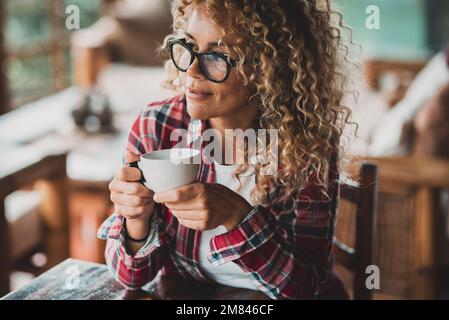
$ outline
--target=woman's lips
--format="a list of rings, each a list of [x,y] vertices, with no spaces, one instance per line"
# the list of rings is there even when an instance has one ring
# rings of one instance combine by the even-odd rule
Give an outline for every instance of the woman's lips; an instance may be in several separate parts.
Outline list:
[[[186,94],[189,99],[196,100],[203,100],[209,98],[212,94],[213,93],[198,90],[196,89],[187,88],[186,93]]]

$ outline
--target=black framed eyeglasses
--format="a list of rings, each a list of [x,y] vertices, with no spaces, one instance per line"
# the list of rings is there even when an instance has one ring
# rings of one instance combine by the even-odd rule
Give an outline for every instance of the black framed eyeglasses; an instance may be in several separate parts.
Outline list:
[[[188,44],[185,39],[173,39],[168,41],[171,59],[178,70],[185,73],[197,57],[200,69],[203,75],[209,80],[216,83],[222,83],[228,78],[232,68],[236,65],[236,61],[225,54],[210,51],[202,52],[194,52],[191,44]]]

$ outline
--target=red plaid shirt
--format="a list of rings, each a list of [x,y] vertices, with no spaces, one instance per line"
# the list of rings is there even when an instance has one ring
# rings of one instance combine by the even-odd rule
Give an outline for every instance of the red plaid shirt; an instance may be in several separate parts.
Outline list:
[[[257,206],[234,228],[211,239],[208,259],[214,264],[235,263],[250,276],[259,290],[274,299],[288,298],[292,299],[320,297],[329,288],[335,288],[337,279],[332,274],[332,257],[331,252],[338,197],[338,173],[336,169],[337,158],[333,156],[330,180],[330,190],[333,196],[330,201],[323,200],[317,187],[312,178],[290,210],[266,206]],[[199,266],[199,247],[201,232],[183,227],[164,205],[157,203],[150,219],[151,231],[146,242],[133,257],[125,247],[123,224],[123,218],[118,211],[108,218],[99,229],[98,234],[99,239],[107,239],[106,260],[116,279],[129,289],[138,289],[153,279],[160,270],[165,275],[175,275],[205,281],[211,281]],[[187,112],[185,99],[181,95],[171,99],[147,105],[134,122],[129,133],[127,149],[139,155],[155,150],[172,148],[178,141],[170,141],[170,133],[177,128],[187,129],[195,135],[200,135],[209,126],[206,121],[191,119]],[[210,183],[215,181],[213,162],[209,164],[202,163],[198,181]],[[270,195],[276,197],[278,190]]]

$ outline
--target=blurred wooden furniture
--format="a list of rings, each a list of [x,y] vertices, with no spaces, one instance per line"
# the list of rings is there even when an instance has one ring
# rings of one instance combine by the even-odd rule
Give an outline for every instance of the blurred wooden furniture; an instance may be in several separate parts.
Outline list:
[[[449,161],[408,157],[386,158],[373,158],[365,157],[354,160],[349,171],[356,172],[359,161],[371,161],[377,164],[379,176],[377,222],[374,249],[374,260],[373,264],[379,266],[381,275],[380,290],[375,290],[373,299],[434,299],[439,296],[442,284],[442,276],[447,268],[448,249],[444,226],[444,217],[438,200],[443,192],[449,188]],[[356,223],[355,207],[350,203],[342,201],[339,211],[346,214],[340,214],[337,222],[336,237],[341,241],[351,247],[355,245]]]
[[[404,156],[375,158],[364,157],[352,160],[355,165],[361,160],[370,160],[377,163],[379,174],[378,215],[375,242],[374,263],[380,267],[381,277],[381,289],[374,292],[374,299],[390,298],[399,299],[434,299],[439,297],[444,286],[448,287],[449,283],[443,281],[449,267],[449,248],[447,231],[445,229],[449,216],[449,205],[444,203],[444,196],[448,197],[449,183],[449,161],[432,158],[420,158],[409,155]],[[408,72],[416,76],[428,61],[408,61],[369,60],[364,63],[365,79],[372,88],[378,88],[384,74],[388,72]],[[339,239],[351,245],[355,245],[355,208],[348,203],[342,203],[341,211],[348,211],[352,214],[340,215],[336,232]]]
[[[391,269],[389,286],[391,291],[401,289],[408,293],[408,298],[419,299],[436,299],[441,292],[442,276],[447,265],[448,249],[446,242],[444,218],[440,201],[440,197],[444,191],[449,189],[449,161],[426,158],[380,158],[376,160],[380,168],[380,193],[379,198],[384,200],[380,208],[385,212],[379,220],[379,228],[391,228],[390,240],[385,234],[378,243],[379,249],[377,261],[387,260],[387,254],[379,250],[389,248],[390,266],[384,265],[385,271]],[[399,287],[399,280],[408,280],[407,287],[403,282]],[[395,258],[401,263],[392,264]],[[395,220],[393,214],[397,214],[399,219]],[[384,275],[384,282],[389,281]]]
[[[113,278],[106,265],[93,263],[72,259],[68,259],[57,266],[35,279],[29,284],[20,290],[13,292],[2,298],[4,300],[80,300],[156,300],[167,299],[172,300],[176,299],[187,300],[195,299],[204,300],[270,300],[267,296],[260,292],[256,291],[206,283],[202,283],[181,278],[175,278],[159,276],[139,291],[128,291]],[[79,278],[75,279],[78,274]]]
[[[101,26],[102,31],[93,33],[88,33],[84,30],[77,33],[71,39],[71,52],[73,57],[74,83],[79,86],[88,88],[94,86],[100,73],[111,60],[106,47],[106,38],[109,33],[109,27],[105,26],[106,30],[103,31],[103,23]]]
[[[370,163],[361,163],[360,168],[359,179],[355,180],[343,181],[340,185],[340,197],[341,201],[349,201],[355,205],[356,224],[355,231],[355,245],[353,249],[336,238],[334,240],[334,254],[335,262],[342,265],[346,268],[354,273],[352,289],[353,299],[358,300],[368,300],[372,299],[373,291],[368,289],[365,284],[366,275],[366,268],[373,264],[374,244],[377,208],[377,185],[378,181],[377,170],[377,165]],[[339,216],[345,214],[345,212],[340,211]]]
[[[104,255],[106,242],[98,239],[96,235],[97,230],[107,217],[112,214],[113,206],[110,200],[110,193],[108,187],[109,181],[88,181],[69,179],[69,207],[71,220],[70,249],[71,257],[83,260],[100,263],[105,263]]]
[[[10,248],[15,244],[9,240],[14,239],[9,232],[8,222],[5,216],[5,200],[6,196],[17,190],[29,186],[34,183],[37,183],[37,187],[43,192],[44,198],[39,210],[43,223],[44,245],[48,260],[47,265],[52,266],[58,263],[69,256],[68,236],[69,230],[69,222],[67,210],[66,185],[66,153],[47,155],[42,155],[37,153],[34,157],[30,150],[27,157],[21,157],[20,160],[13,163],[4,163],[0,169],[0,284],[0,293],[4,294],[9,291],[9,277],[11,272],[14,268],[15,262],[23,257],[12,256]],[[23,233],[18,239],[30,236]],[[2,159],[8,162],[7,156]]]
[[[393,71],[407,71],[411,73],[416,76],[421,69],[427,64],[428,60],[410,61],[388,60],[379,60],[373,59],[366,61],[363,65],[363,69],[364,77],[368,86],[375,89],[379,89],[380,82],[379,84],[380,79],[385,72]]]
[[[0,117],[0,172],[12,172],[20,169],[28,163],[40,162],[44,156],[52,153],[54,149],[62,149],[68,153],[66,162],[68,179],[65,187],[68,209],[70,216],[70,254],[75,257],[91,261],[104,262],[104,241],[98,240],[96,236],[97,227],[102,223],[109,213],[110,200],[107,186],[121,158],[123,143],[127,133],[121,131],[116,134],[89,134],[76,128],[71,117],[71,112],[82,99],[84,92],[73,86],[56,94],[33,102]],[[32,242],[36,242],[37,238],[42,239],[42,233],[38,225],[40,221],[38,208],[31,213],[26,212],[23,218],[13,224],[8,223],[13,244],[9,253],[13,255],[24,247],[28,248]],[[114,118],[120,121],[118,127],[124,127],[129,128],[132,118],[128,120],[125,116]],[[29,238],[23,239],[16,235],[24,232],[30,232]],[[8,197],[7,204],[22,201]],[[38,229],[40,233],[39,237],[35,235]],[[16,228],[16,224],[23,226]],[[33,207],[27,204],[27,208]],[[25,163],[21,165],[18,161]]]
[[[104,134],[96,134],[83,138],[82,143],[72,149],[68,155],[67,164],[67,172],[69,179],[69,207],[72,224],[71,229],[71,257],[92,262],[104,263],[104,257],[105,241],[99,240],[96,236],[97,229],[112,212],[112,204],[108,184],[112,180],[115,170],[120,166],[124,148],[123,144],[127,136],[126,132]]]
[[[171,0],[158,0],[129,4],[125,1],[117,1],[111,0],[106,8],[105,13],[96,23],[88,28],[75,32],[71,38],[71,48],[73,60],[74,80],[76,85],[84,87],[95,87],[100,74],[108,64],[117,63],[139,66],[162,66],[162,61],[157,57],[156,50],[163,41],[164,37],[170,33],[172,19],[170,11]]]

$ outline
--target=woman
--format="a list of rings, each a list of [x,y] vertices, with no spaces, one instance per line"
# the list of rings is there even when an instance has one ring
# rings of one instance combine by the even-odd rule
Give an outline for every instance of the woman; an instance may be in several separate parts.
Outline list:
[[[261,175],[261,166],[247,166],[218,160],[202,165],[198,183],[154,194],[138,182],[141,177],[138,169],[126,167],[120,169],[110,184],[111,198],[117,211],[99,229],[99,237],[107,240],[106,259],[116,278],[129,289],[136,289],[152,280],[160,269],[164,275],[180,275],[184,277],[261,291],[272,299],[327,298],[347,298],[340,282],[333,274],[331,251],[338,195],[338,174],[337,163],[340,137],[350,112],[342,103],[345,79],[338,64],[340,51],[345,48],[338,29],[331,25],[331,10],[328,1],[304,0],[293,1],[206,0],[180,1],[173,4],[174,33],[167,37],[163,46],[171,55],[166,64],[169,73],[168,86],[180,94],[170,100],[148,104],[131,127],[125,159],[128,163],[137,160],[139,155],[153,150],[172,148],[176,142],[169,140],[170,134],[176,128],[192,129],[197,135],[212,127],[225,138],[227,129],[277,129],[279,140],[279,168],[273,175]]]

